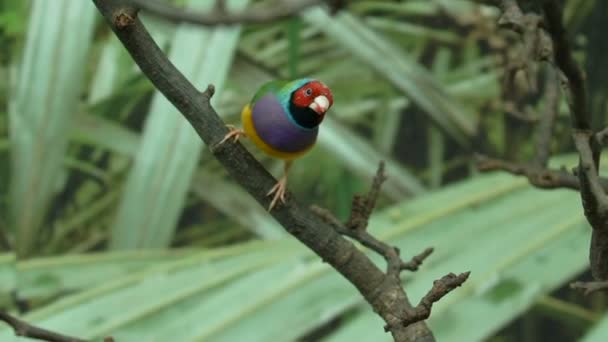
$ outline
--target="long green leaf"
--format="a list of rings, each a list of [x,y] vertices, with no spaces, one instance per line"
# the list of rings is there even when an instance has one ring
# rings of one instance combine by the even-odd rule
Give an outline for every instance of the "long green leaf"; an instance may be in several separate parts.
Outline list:
[[[469,145],[475,129],[475,116],[460,103],[448,95],[446,91],[424,68],[413,61],[380,35],[367,28],[364,23],[346,12],[334,18],[330,17],[325,11],[316,8],[303,13],[303,19],[320,28],[336,42],[360,59],[364,61],[390,81],[400,90],[419,106],[441,127],[453,137],[456,141],[465,146]]]
[[[154,96],[140,146],[133,168],[128,177],[124,195],[119,207],[116,221],[112,228],[111,245],[112,249],[150,248],[167,246],[171,240],[199,159],[202,143],[189,124],[158,91]],[[178,68],[198,86],[202,89],[212,82],[220,92],[229,69],[240,30],[238,26],[233,27],[208,29],[184,25],[177,30],[168,56]],[[247,5],[248,0],[228,0],[229,7],[239,11]],[[204,5],[210,7],[210,2],[192,1],[191,4]]]
[[[413,176],[411,172],[401,166],[387,156],[381,153],[368,144],[360,137],[351,131],[341,126],[335,121],[330,118],[326,118],[320,131],[318,144],[323,148],[344,161],[346,165],[365,179],[371,179],[375,173],[379,160],[385,160],[387,163],[387,173],[391,177],[387,179],[387,183],[383,190],[386,193],[394,199],[401,199],[405,196],[410,195],[418,195],[426,191],[420,181]]]
[[[68,140],[69,122],[76,109],[77,102],[79,97],[93,29],[95,9],[91,2],[72,0],[49,1],[33,0],[25,49],[17,78],[17,85],[10,97],[9,110],[12,167],[11,182],[10,221],[16,235],[16,250],[19,256],[26,256],[34,251],[45,215],[54,195],[61,185],[64,170],[63,162]]]
[[[179,340],[250,341],[293,340],[331,320],[348,312],[350,316],[328,340],[386,340],[391,337],[382,332],[382,323],[363,301],[357,291],[329,267],[318,260],[293,239],[265,242],[241,252],[211,259],[193,254],[182,260],[169,260],[161,265],[128,275],[106,268],[116,276],[113,280],[69,297],[25,317],[44,326],[87,337],[110,335],[128,340],[138,337],[170,336]],[[577,193],[565,190],[548,192],[530,188],[525,180],[502,174],[490,174],[433,192],[375,214],[369,228],[373,234],[398,246],[404,255],[411,255],[432,244],[437,250],[417,273],[404,275],[407,290],[414,302],[427,291],[433,280],[450,271],[472,270],[470,281],[435,305],[431,324],[441,340],[452,341],[482,340],[532,305],[535,299],[559,285],[587,266],[586,256],[579,252],[587,245],[590,232],[581,212]],[[465,323],[471,320],[482,322],[475,330]],[[291,329],[275,324],[277,316]],[[1,339],[12,332],[0,330]],[[382,263],[382,259],[370,252],[376,262]],[[70,277],[68,273],[54,273],[60,277]]]
[[[246,191],[239,186],[223,180],[209,172],[201,172],[194,180],[192,187],[193,192],[220,211],[232,218],[244,227],[246,227],[261,237],[268,239],[274,239],[286,236],[285,230],[269,215],[265,208],[261,207]]]

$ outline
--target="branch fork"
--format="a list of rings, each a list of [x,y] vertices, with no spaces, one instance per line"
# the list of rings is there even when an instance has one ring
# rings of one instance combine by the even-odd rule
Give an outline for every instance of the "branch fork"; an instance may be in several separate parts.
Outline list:
[[[581,200],[585,216],[592,229],[592,235],[589,255],[591,272],[597,282],[583,283],[579,282],[571,284],[572,288],[584,290],[586,294],[608,289],[608,209],[607,182],[599,176],[601,147],[608,133],[608,128],[595,133],[591,126],[591,114],[589,110],[585,74],[574,58],[571,45],[563,21],[563,7],[560,1],[545,0],[539,2],[542,9],[542,17],[535,23],[525,19],[538,14],[531,13],[527,14],[522,11],[517,0],[500,0],[500,6],[503,12],[499,23],[505,25],[521,35],[525,42],[529,38],[526,32],[536,31],[538,37],[548,37],[539,42],[544,42],[541,55],[546,57],[541,59],[550,60],[559,76],[551,82],[554,88],[556,83],[561,85],[569,105],[573,140],[579,155],[579,164],[573,175],[564,170],[546,170],[548,156],[547,149],[537,154],[537,161],[530,164],[519,164],[482,157],[478,164],[482,170],[499,169],[518,175],[526,176],[534,186],[544,188],[554,188],[565,187],[580,191]],[[544,138],[537,141],[540,149],[549,142],[551,129],[544,129]],[[554,96],[549,98],[556,113],[557,104]],[[535,61],[529,53],[524,56],[528,61]],[[555,114],[552,119],[546,114],[543,120],[554,120]]]
[[[352,203],[351,213],[347,222],[343,223],[327,210],[317,206],[312,206],[311,210],[334,228],[337,232],[358,242],[382,256],[387,264],[384,279],[378,291],[385,286],[401,286],[400,273],[405,270],[416,271],[427,257],[433,252],[433,248],[427,248],[407,262],[401,259],[399,249],[377,239],[367,231],[369,219],[376,205],[382,183],[387,179],[384,170],[384,162],[380,162],[377,172],[372,182],[372,186],[366,195],[354,195]],[[432,305],[450,292],[464,283],[468,278],[470,272],[465,272],[458,275],[451,273],[433,282],[433,286],[421,300],[417,306],[412,308],[403,316],[398,318],[400,326],[406,326],[427,319],[431,313]],[[383,329],[390,331],[395,327],[388,323]]]

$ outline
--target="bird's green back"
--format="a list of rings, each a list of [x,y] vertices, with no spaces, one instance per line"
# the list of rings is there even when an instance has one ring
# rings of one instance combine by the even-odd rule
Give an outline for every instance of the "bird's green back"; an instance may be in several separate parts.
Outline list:
[[[285,109],[287,109],[287,105],[292,92],[310,81],[310,79],[306,78],[294,80],[293,81],[277,80],[270,81],[262,85],[254,95],[251,101],[251,105],[255,104],[258,100],[268,93],[270,92],[276,95],[281,103],[284,105]]]
[[[262,85],[254,95],[251,101],[252,105],[256,103],[259,99],[265,95],[270,92],[275,93],[279,92],[279,90],[288,82],[281,80],[274,80],[266,83]]]

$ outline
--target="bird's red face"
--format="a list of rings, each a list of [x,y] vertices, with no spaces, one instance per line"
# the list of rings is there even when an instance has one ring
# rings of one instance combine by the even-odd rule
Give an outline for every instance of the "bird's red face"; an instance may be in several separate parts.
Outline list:
[[[319,81],[312,81],[307,83],[298,89],[293,93],[292,101],[297,107],[304,108],[308,107],[320,116],[322,117],[333,104],[333,96],[330,90],[326,85]]]

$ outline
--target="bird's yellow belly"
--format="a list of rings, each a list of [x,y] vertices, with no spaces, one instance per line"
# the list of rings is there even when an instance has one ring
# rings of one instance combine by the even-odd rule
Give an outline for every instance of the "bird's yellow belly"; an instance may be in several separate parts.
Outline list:
[[[259,148],[264,152],[269,155],[273,157],[285,160],[292,160],[299,157],[308,151],[310,147],[304,150],[296,152],[286,152],[280,151],[276,149],[269,145],[261,139],[256,130],[253,123],[251,105],[246,105],[243,109],[241,115],[242,122],[244,130],[250,140]]]

